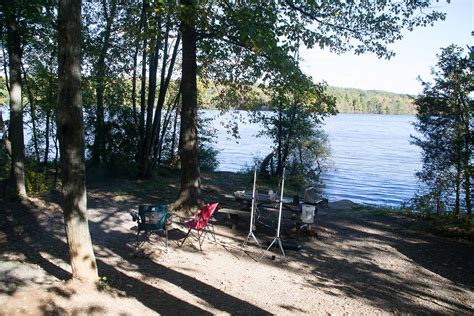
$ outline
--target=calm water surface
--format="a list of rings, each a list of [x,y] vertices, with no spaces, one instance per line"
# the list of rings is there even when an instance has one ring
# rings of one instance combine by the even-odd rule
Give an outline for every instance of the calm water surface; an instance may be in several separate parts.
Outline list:
[[[340,114],[326,120],[324,128],[329,137],[332,153],[332,165],[330,169],[323,177],[325,185],[325,193],[330,201],[345,199],[349,199],[355,202],[371,204],[399,205],[403,201],[412,197],[418,186],[415,172],[421,168],[420,151],[416,146],[410,145],[409,141],[410,135],[415,133],[411,123],[415,120],[415,116],[395,115],[348,114]],[[224,126],[230,114],[220,115],[216,112],[210,111],[205,114],[215,116],[217,124],[213,124],[218,129],[218,139],[215,145],[219,152],[218,158],[220,162],[219,171],[239,171],[245,168],[253,166],[255,158],[262,158],[270,152],[272,147],[271,141],[264,137],[256,137],[261,127],[257,124],[239,124],[240,138],[237,142],[226,133]]]

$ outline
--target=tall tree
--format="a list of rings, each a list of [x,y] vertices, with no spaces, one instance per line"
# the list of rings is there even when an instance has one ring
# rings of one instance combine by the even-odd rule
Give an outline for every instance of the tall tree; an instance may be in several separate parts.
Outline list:
[[[12,166],[11,171],[16,193],[21,198],[27,197],[26,192],[24,174],[24,142],[23,119],[22,94],[22,74],[21,70],[22,58],[22,51],[20,33],[18,23],[17,10],[15,2],[11,0],[3,1],[2,7],[6,22],[7,36],[7,47],[9,63],[9,73],[10,117],[10,130],[9,137],[11,142],[12,158]]]
[[[197,112],[197,36],[196,23],[197,17],[196,2],[192,0],[184,0],[180,2],[183,6],[180,16],[182,39],[182,69],[181,88],[182,104],[181,109],[180,150],[181,174],[181,186],[179,195],[173,207],[185,209],[192,209],[201,203],[201,183],[198,156]]]
[[[81,29],[81,0],[60,0],[58,13],[59,49],[58,74],[59,81],[58,92],[57,124],[60,147],[62,180],[64,197],[63,211],[73,277],[86,282],[94,282],[98,280],[97,267],[91,241],[88,223],[85,179],[84,134],[81,88],[81,61],[80,57]]]
[[[267,83],[269,71],[285,71],[300,45],[310,48],[317,46],[339,53],[353,50],[357,54],[372,52],[381,57],[389,58],[395,54],[388,49],[389,44],[402,38],[401,31],[419,26],[426,26],[439,19],[443,19],[444,15],[438,12],[429,10],[430,1],[363,1],[359,3],[351,1],[309,1],[305,2],[289,0],[283,1],[199,1],[182,0],[181,5],[181,26],[183,38],[182,91],[183,102],[182,111],[180,154],[182,170],[181,181],[181,191],[176,204],[189,206],[197,203],[200,199],[200,186],[199,167],[197,162],[198,148],[195,119],[196,105],[192,76],[197,76],[194,57],[197,53],[200,64],[199,73],[225,85],[248,92],[245,88],[258,81]],[[223,96],[228,100],[227,94],[237,96],[236,105],[241,103],[237,100],[242,98],[242,93],[229,93],[223,89]]]
[[[145,178],[151,177],[152,170],[156,164],[162,143],[160,144],[162,120],[162,114],[166,99],[170,90],[170,84],[172,76],[175,70],[175,65],[180,45],[181,36],[178,31],[176,17],[176,5],[171,2],[167,2],[166,5],[159,3],[153,8],[154,14],[151,14],[153,24],[149,26],[151,35],[153,36],[150,42],[153,53],[150,60],[147,108],[146,113],[142,112],[146,117],[146,121],[143,119],[145,125],[142,133],[144,136],[141,148],[141,156],[139,176]],[[159,60],[161,59],[161,67],[160,76],[158,76],[158,70],[160,66]]]
[[[296,68],[292,73],[288,74],[292,79],[282,78],[280,73],[267,88],[270,98],[269,107],[275,112],[257,111],[255,115],[258,121],[264,124],[262,133],[274,141],[274,151],[265,159],[260,168],[260,173],[268,173],[281,176],[285,165],[293,175],[300,174],[309,182],[318,180],[321,167],[320,163],[325,157],[323,148],[324,138],[321,132],[315,129],[326,115],[336,114],[335,105],[335,98],[326,94],[326,84],[314,84],[311,79],[303,74]],[[274,171],[268,168],[269,161],[276,161]],[[312,169],[315,164],[319,165],[317,169]]]
[[[421,147],[423,156],[423,167],[417,176],[428,186],[429,194],[435,202],[437,211],[443,210],[446,205],[453,205],[455,214],[459,214],[462,207],[468,214],[472,214],[472,195],[474,148],[472,137],[474,127],[472,118],[474,113],[474,102],[471,97],[474,90],[474,80],[471,72],[473,53],[472,47],[468,54],[464,55],[464,51],[459,47],[451,45],[440,52],[437,66],[433,71],[434,83],[423,82],[424,87],[423,92],[414,100],[418,110],[415,128],[423,137],[413,137],[415,144]],[[464,207],[460,206],[462,197],[464,195]],[[454,203],[451,202],[454,195]]]
[[[116,16],[117,8],[116,0],[110,0],[110,10],[107,6],[107,0],[102,0],[102,15],[104,16],[106,23],[103,33],[102,42],[97,62],[95,66],[95,76],[97,81],[96,86],[96,118],[94,143],[92,149],[92,163],[96,165],[102,162],[105,150],[105,143],[104,116],[105,112],[104,105],[104,96],[106,81],[106,72],[107,68],[106,59],[111,42],[111,36],[113,24]]]

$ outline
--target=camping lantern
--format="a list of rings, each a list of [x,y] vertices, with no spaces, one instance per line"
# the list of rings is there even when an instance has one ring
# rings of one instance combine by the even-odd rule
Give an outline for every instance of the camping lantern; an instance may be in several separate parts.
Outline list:
[[[317,208],[313,205],[307,204],[302,204],[301,221],[304,223],[309,224],[313,224],[314,220],[315,208]]]

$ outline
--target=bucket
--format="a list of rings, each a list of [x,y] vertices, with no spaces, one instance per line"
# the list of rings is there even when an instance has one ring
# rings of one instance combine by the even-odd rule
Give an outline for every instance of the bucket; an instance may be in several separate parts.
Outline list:
[[[303,204],[302,206],[301,221],[304,223],[311,224],[314,222],[315,206],[307,204]]]

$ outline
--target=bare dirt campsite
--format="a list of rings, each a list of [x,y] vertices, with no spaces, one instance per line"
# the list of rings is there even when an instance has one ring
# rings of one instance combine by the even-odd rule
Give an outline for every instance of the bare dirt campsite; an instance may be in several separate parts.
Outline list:
[[[215,314],[442,314],[470,315],[474,314],[474,246],[471,239],[444,237],[421,230],[414,220],[400,215],[389,215],[366,211],[348,201],[332,203],[317,213],[315,219],[316,237],[289,232],[289,225],[284,225],[283,238],[295,240],[304,245],[301,251],[286,251],[287,263],[277,250],[259,259],[260,251],[252,242],[243,256],[240,247],[248,232],[248,219],[228,219],[226,215],[217,213],[215,226],[218,243],[206,240],[201,251],[196,243],[189,239],[180,249],[177,245],[186,231],[179,227],[177,215],[173,219],[169,248],[166,254],[161,239],[148,243],[138,252],[134,251],[136,226],[128,213],[142,203],[167,203],[177,191],[175,180],[164,181],[161,177],[160,189],[145,182],[123,181],[90,185],[88,199],[91,234],[101,279],[99,286],[90,288],[70,280],[70,269],[59,194],[50,194],[21,202],[1,201],[0,270],[0,315],[28,314],[33,315],[78,315]],[[238,207],[227,197],[234,187],[246,185],[233,180],[232,174],[216,173],[203,177],[205,201],[219,201],[222,207]],[[263,244],[273,238],[272,229],[258,226],[256,236]]]

